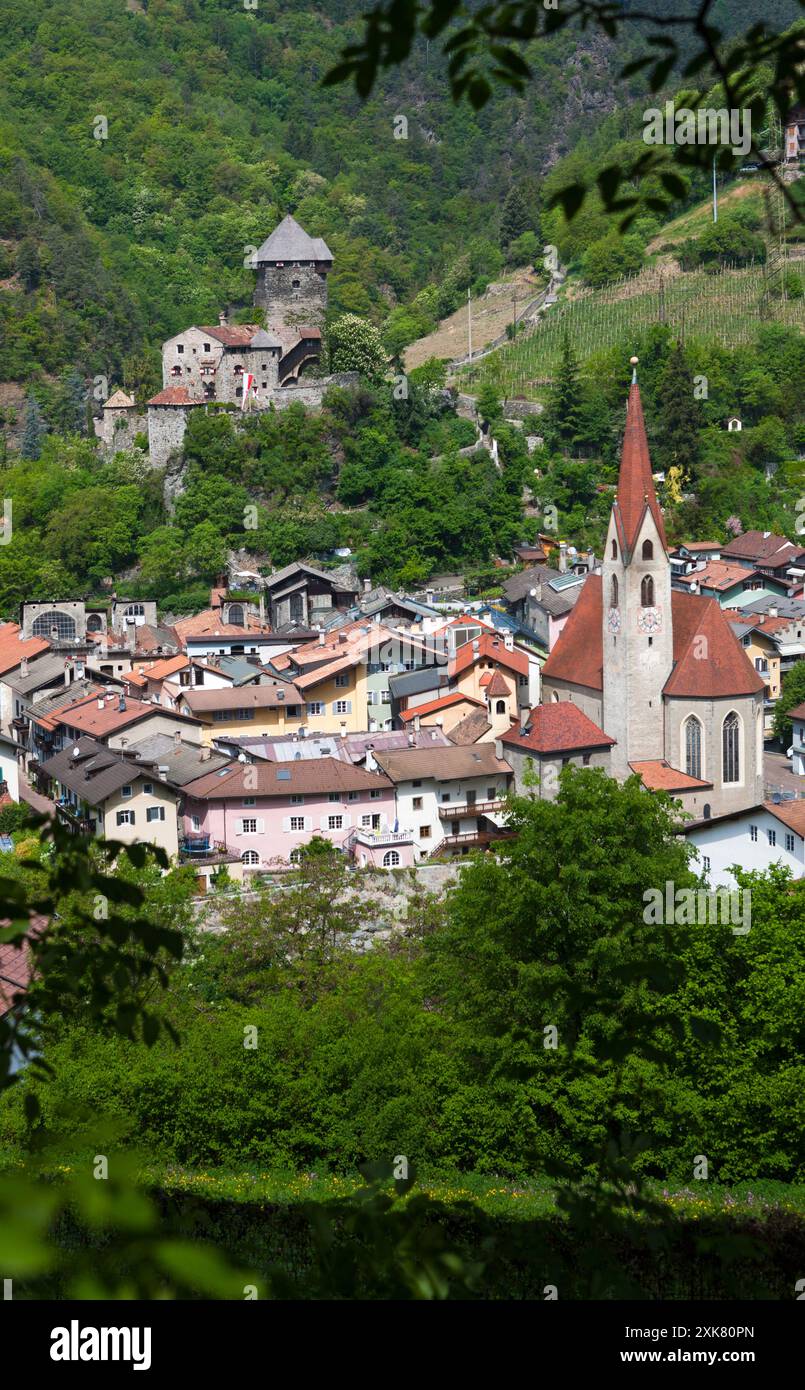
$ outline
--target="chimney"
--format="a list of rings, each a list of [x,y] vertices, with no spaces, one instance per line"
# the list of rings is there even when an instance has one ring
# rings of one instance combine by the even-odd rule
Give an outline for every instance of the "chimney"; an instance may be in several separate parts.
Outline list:
[[[413,747],[415,743],[415,737],[413,733],[409,733],[407,737],[407,741],[409,746]]]
[[[371,745],[369,745],[366,750],[365,761],[366,770],[371,771],[377,770],[377,764]]]
[[[371,590],[372,586],[371,578],[365,577],[363,581],[364,594],[368,594]]]
[[[99,711],[103,711],[105,707],[105,703],[103,693],[99,693],[97,701]]]
[[[495,743],[495,755],[497,759],[502,760],[503,758],[503,747],[502,740],[496,738]]]
[[[72,669],[70,658],[66,658],[64,662],[64,685],[67,686],[71,683]]]
[[[414,732],[418,734],[420,731],[421,722],[420,717],[417,713],[413,719]]]
[[[211,747],[207,746],[203,746],[200,752],[200,761],[204,762],[208,761],[211,757]]]
[[[20,662],[20,673],[23,678],[27,678],[28,674],[29,674],[28,661],[27,657],[23,657]]]
[[[181,730],[176,730],[174,733],[174,750],[178,752],[181,746],[182,739]]]
[[[219,326],[223,327],[228,326],[228,313],[226,308],[219,313]]]
[[[567,567],[567,543],[564,541],[559,541],[559,572],[562,574],[566,573]]]
[[[504,648],[508,651],[513,651],[514,647],[514,639],[513,634],[509,631],[504,632]]]
[[[119,699],[118,706],[118,712],[125,712],[127,707],[126,708],[126,704],[125,697],[121,695]]]
[[[777,618],[779,612],[778,607],[775,603],[769,606],[768,612],[768,616],[772,618]]]
[[[426,590],[425,597],[425,602],[427,606],[432,606],[434,599],[434,592],[431,590]]]
[[[325,634],[323,630],[320,630],[318,638],[318,645],[321,647],[325,646],[326,642]]]

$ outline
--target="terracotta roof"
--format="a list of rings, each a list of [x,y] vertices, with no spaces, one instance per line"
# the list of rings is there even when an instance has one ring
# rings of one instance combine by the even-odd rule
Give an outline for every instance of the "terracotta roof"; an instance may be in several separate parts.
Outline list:
[[[124,707],[121,711],[117,694],[112,701],[105,700],[103,709],[99,708],[97,699],[94,695],[76,704],[60,708],[51,718],[54,724],[62,724],[86,734],[102,738],[150,716],[160,715],[168,719],[183,722],[182,717],[162,707],[144,701],[124,697]]]
[[[189,666],[189,659],[184,653],[154,662],[143,674],[143,681],[151,679],[159,680],[167,677]],[[129,674],[125,679],[129,680],[133,677]]]
[[[192,397],[186,386],[172,386],[164,389],[148,400],[147,405],[152,406],[182,406],[203,404],[203,398]]]
[[[522,727],[515,726],[501,737],[504,743],[540,753],[555,753],[599,747],[612,747],[616,741],[599,728],[579,707],[569,701],[560,701],[552,704],[535,706],[530,712]]]
[[[220,636],[254,636],[259,633],[269,634],[271,630],[269,624],[261,624],[258,619],[249,618],[246,628],[222,622],[219,609],[209,608],[197,614],[177,620],[172,626],[177,637],[181,640],[191,637]]]
[[[753,577],[758,577],[758,572],[742,565],[712,560],[703,567],[684,575],[677,576],[675,582],[689,587],[695,584],[722,592]]]
[[[803,547],[792,544],[786,537],[758,530],[751,530],[743,533],[722,547],[722,555],[730,557],[739,557],[755,561],[762,561],[767,564],[781,564],[803,554]]]
[[[764,802],[764,809],[775,816],[791,829],[805,839],[805,800],[799,799],[777,803]]]
[[[712,782],[695,778],[674,768],[665,759],[629,762],[630,769],[639,776],[648,790],[661,790],[669,792],[682,792],[699,789],[707,789],[713,786]]]
[[[478,640],[478,651],[476,652],[472,641],[463,644],[457,651],[454,659],[450,662],[449,671],[452,677],[468,669],[481,660],[492,660],[520,675],[528,675],[529,664],[527,655],[515,648],[507,649],[504,643],[503,637],[484,632]]]
[[[434,779],[438,781],[462,780],[472,777],[502,773],[511,773],[512,769],[505,761],[496,757],[494,743],[465,747],[436,747],[386,752],[379,751],[375,753],[376,761],[395,783],[418,779]]]
[[[461,703],[467,703],[484,710],[484,704],[474,697],[458,692],[453,693],[431,700],[419,705],[410,707],[400,713],[400,718],[403,723],[408,723],[418,716],[440,711]]]
[[[199,325],[199,331],[217,340],[228,347],[247,347],[254,336],[259,330],[259,325],[252,324],[244,325]]]
[[[462,746],[477,743],[492,727],[485,708],[483,707],[474,709],[453,727],[449,731],[447,735],[451,743]]]
[[[755,693],[763,690],[764,684],[729,627],[728,619],[714,598],[671,590],[674,665],[663,690],[666,695],[708,698]],[[603,690],[602,598],[601,576],[587,577],[578,601],[542,671],[543,676],[598,690]]]
[[[20,640],[21,629],[19,624],[11,621],[0,624],[0,675],[17,667],[23,658],[29,659],[50,649],[50,644],[48,640],[38,637]]]
[[[490,680],[486,686],[486,692],[487,696],[509,696],[512,692],[511,688],[499,670],[495,670],[492,675]]]
[[[391,784],[383,773],[369,772],[361,767],[335,757],[324,757],[281,762],[235,763],[230,770],[207,774],[185,785],[185,795],[192,798],[212,800],[242,800],[244,796],[260,798],[286,798],[291,795],[325,793],[340,791],[390,790]]]
[[[712,550],[719,550],[723,549],[721,543],[716,541],[683,541],[673,548],[671,553],[675,553],[683,548],[692,553],[697,551]]]
[[[666,546],[663,518],[655,492],[639,387],[634,382],[630,388],[627,406],[626,421],[616,498],[613,508],[622,548],[629,556],[635,542],[646,508],[650,510],[656,525],[662,545]]]
[[[791,718],[805,719],[805,703],[801,703],[788,711],[788,717]]]
[[[181,689],[181,699],[194,714],[238,708],[271,708],[304,704],[304,697],[294,685],[286,682],[214,689]]]
[[[26,940],[20,947],[10,943],[0,943],[0,1016],[8,1012],[12,1006],[16,995],[26,990],[31,978],[30,951]],[[34,918],[31,926],[39,922],[44,926],[46,919]],[[7,919],[0,924],[6,926],[11,925]]]

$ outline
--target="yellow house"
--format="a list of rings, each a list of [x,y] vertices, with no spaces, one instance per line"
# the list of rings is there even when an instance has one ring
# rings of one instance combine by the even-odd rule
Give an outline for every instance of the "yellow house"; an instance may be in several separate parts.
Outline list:
[[[335,733],[363,731],[369,728],[367,701],[368,677],[367,665],[358,654],[352,653],[324,666],[295,677],[295,684],[304,698],[304,722],[310,732]]]
[[[765,727],[767,735],[771,729],[773,711],[768,707],[779,698],[781,691],[781,659],[776,632],[787,627],[786,620],[778,618],[769,618],[764,615],[740,615],[730,622],[746,654],[766,685]]]
[[[297,731],[305,721],[305,696],[289,681],[275,681],[263,684],[212,689],[194,688],[182,690],[178,700],[178,711],[198,719],[202,725],[202,741],[209,746],[217,736],[275,736]]]

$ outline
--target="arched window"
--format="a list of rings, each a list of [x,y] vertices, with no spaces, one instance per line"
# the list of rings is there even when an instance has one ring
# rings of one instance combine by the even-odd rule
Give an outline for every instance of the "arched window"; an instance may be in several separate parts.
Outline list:
[[[389,850],[383,855],[382,866],[385,868],[397,867],[400,863],[400,856],[397,850]]]
[[[738,716],[735,712],[731,712],[725,717],[722,728],[722,747],[723,769],[722,782],[726,784],[740,782],[740,722]]]
[[[76,637],[76,624],[70,615],[55,610],[51,610],[39,615],[34,621],[32,627],[32,635],[47,638],[55,636],[57,640],[70,640]]]
[[[558,703],[560,701],[560,697],[559,692],[553,690],[551,698],[554,703]]]
[[[642,560],[653,560],[653,543],[648,538],[643,542],[642,549]]]
[[[498,700],[496,703],[496,714],[506,714],[506,704],[504,700]]]
[[[242,853],[241,860],[244,865],[257,865],[260,861],[259,853],[254,850],[247,850]]]
[[[614,538],[611,543],[611,559],[617,559],[618,557],[617,544]]]
[[[103,619],[101,615],[97,613],[88,614],[86,627],[88,632],[99,632],[103,630]]]
[[[688,776],[701,779],[701,753],[702,733],[701,724],[695,716],[690,716],[685,722],[684,730],[685,738],[685,768]]]
[[[645,608],[654,607],[654,582],[652,576],[645,576],[641,583],[641,606]]]
[[[139,603],[128,604],[124,611],[124,617],[145,617],[145,610],[143,604]]]
[[[619,602],[618,583],[617,576],[612,575],[611,580],[610,607],[617,608]]]
[[[244,610],[242,604],[230,604],[228,611],[228,622],[232,625],[243,627],[244,623]]]

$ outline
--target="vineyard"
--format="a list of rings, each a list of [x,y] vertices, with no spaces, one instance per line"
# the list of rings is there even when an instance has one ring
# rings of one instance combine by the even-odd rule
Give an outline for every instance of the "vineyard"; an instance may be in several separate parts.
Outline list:
[[[805,299],[781,299],[768,295],[769,280],[765,268],[725,269],[713,275],[701,270],[683,274],[666,266],[647,268],[637,276],[614,283],[602,289],[567,288],[564,298],[547,311],[528,334],[498,350],[473,367],[461,370],[460,387],[472,391],[485,382],[492,381],[505,397],[539,397],[552,379],[566,334],[582,363],[598,352],[616,346],[630,347],[651,323],[664,323],[690,337],[706,337],[731,346],[751,341],[762,323],[772,321],[805,327]]]

